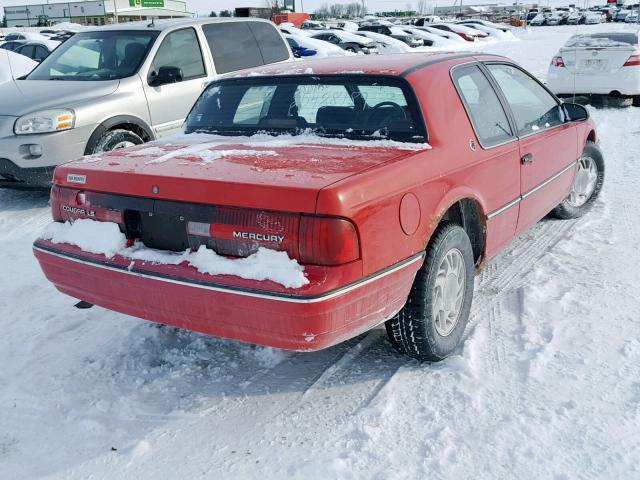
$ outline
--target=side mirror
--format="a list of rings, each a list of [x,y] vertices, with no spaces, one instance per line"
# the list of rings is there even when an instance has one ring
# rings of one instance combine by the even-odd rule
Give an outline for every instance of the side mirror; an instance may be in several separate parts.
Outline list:
[[[167,84],[177,83],[183,81],[183,73],[180,67],[164,66],[159,68],[157,72],[152,72],[149,76],[149,85],[155,87]]]
[[[583,106],[579,104],[573,103],[563,103],[562,106],[564,110],[566,117],[568,121],[586,121],[589,117],[589,113],[587,109]]]

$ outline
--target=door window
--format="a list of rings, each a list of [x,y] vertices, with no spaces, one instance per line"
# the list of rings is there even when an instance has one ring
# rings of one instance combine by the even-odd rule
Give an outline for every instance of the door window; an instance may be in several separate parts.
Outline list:
[[[514,138],[507,116],[492,86],[478,66],[471,66],[455,69],[454,74],[455,83],[466,108],[479,141],[483,147],[489,147],[504,143]]]
[[[158,73],[160,67],[176,67],[181,69],[183,74],[183,81],[205,76],[205,70],[202,55],[195,31],[192,27],[172,32],[165,37],[160,46],[152,63],[149,76],[152,77]]]
[[[40,62],[45,59],[48,55],[49,53],[45,47],[38,45],[35,48],[34,60],[38,62]]]
[[[34,59],[35,55],[34,46],[32,45],[25,45],[16,50],[19,54],[23,55],[32,59]]]
[[[532,77],[514,66],[503,64],[488,64],[487,67],[500,87],[514,115],[519,135],[528,135],[544,129],[553,127],[563,123],[564,118],[556,99]]]

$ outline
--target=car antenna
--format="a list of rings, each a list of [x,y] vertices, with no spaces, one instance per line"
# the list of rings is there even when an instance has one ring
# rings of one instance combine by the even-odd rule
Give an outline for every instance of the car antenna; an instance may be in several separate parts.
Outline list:
[[[152,17],[151,21],[152,22],[147,25],[148,28],[151,28],[155,27],[155,17]]]

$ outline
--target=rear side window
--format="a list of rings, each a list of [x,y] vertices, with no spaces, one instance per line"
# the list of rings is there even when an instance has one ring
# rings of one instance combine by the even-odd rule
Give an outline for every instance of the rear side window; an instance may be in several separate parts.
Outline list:
[[[503,64],[488,64],[487,67],[498,84],[504,95],[514,115],[519,135],[524,136],[544,129],[553,127],[563,123],[563,117],[558,104],[553,96],[529,75],[514,66]]]
[[[38,44],[35,48],[34,60],[40,62],[46,58],[48,56],[49,52],[43,47],[39,45]]]
[[[221,74],[289,59],[289,51],[276,30],[271,24],[262,22],[227,22],[204,25],[203,29],[212,54],[217,73]]]
[[[34,53],[35,47],[32,45],[27,45],[17,48],[16,50],[18,54],[19,53],[32,59],[34,59],[35,55],[35,51]]]
[[[492,86],[478,66],[470,66],[454,69],[454,79],[459,93],[464,103],[479,141],[483,147],[489,147],[504,143],[514,138],[505,112]]]

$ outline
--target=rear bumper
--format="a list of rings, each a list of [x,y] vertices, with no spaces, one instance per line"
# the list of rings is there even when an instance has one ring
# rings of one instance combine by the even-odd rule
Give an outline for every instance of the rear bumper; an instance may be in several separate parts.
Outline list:
[[[549,87],[556,95],[569,95],[575,93],[577,95],[608,95],[615,91],[624,96],[633,96],[640,95],[640,66],[634,67],[624,67],[615,72],[610,73],[576,74],[570,73],[566,67],[556,67],[550,66],[547,81]]]
[[[316,293],[300,295],[264,289],[268,282],[236,282],[244,287],[228,283],[236,277],[224,276],[209,276],[207,281],[193,279],[190,266],[160,266],[138,261],[119,261],[89,254],[73,249],[38,240],[34,245],[34,252],[46,277],[63,293],[96,305],[133,316],[206,334],[289,350],[310,351],[322,349],[339,343],[366,331],[393,316],[405,303],[416,273],[424,261],[422,255],[413,256],[389,268],[351,284],[318,293],[321,284],[333,284],[325,279],[312,286]]]

